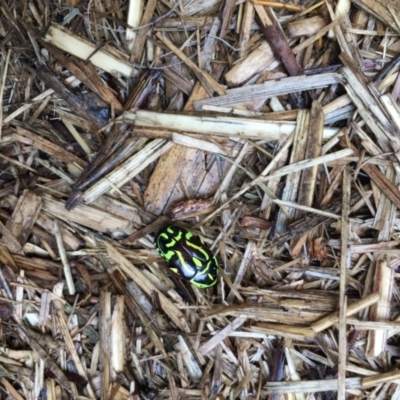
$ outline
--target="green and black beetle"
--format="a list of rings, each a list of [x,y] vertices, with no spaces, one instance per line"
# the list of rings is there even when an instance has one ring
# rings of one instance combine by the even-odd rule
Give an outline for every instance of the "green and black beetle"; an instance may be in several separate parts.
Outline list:
[[[206,246],[201,238],[186,230],[175,225],[171,225],[162,229],[157,233],[154,243],[159,253],[169,264],[171,270],[199,288],[207,288],[216,284],[218,275],[218,263],[216,258]]]

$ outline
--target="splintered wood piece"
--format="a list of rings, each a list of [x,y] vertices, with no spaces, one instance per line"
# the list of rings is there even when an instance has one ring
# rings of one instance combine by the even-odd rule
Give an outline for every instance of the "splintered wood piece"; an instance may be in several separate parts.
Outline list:
[[[89,184],[94,179],[96,179],[114,166],[124,156],[118,152],[123,147],[125,148],[126,141],[129,136],[126,124],[116,124],[108,135],[101,148],[95,157],[82,174],[82,175],[75,185],[76,189],[82,189],[86,184],[80,181],[84,180]],[[149,96],[154,92],[161,74],[160,72],[155,72],[147,69],[137,78],[136,83],[125,102],[124,107],[124,111],[134,108],[139,108],[144,106],[148,100]],[[91,178],[86,177],[92,174]],[[135,139],[131,140],[135,144]]]
[[[16,254],[11,255],[10,250],[6,245],[0,243],[0,262],[12,269],[13,273],[17,273],[19,272],[17,264],[18,263],[14,260],[20,255]],[[21,247],[17,241],[13,238],[13,239],[16,243],[19,249],[21,248]],[[5,231],[5,228],[3,224],[1,224],[0,227],[2,227]]]
[[[174,31],[172,30],[192,31],[201,28],[207,31],[210,29],[213,22],[208,16],[182,16],[182,15],[178,18],[171,18],[167,17],[157,21],[154,27],[154,31]]]
[[[273,165],[271,172],[273,172],[278,169],[279,169],[285,165],[289,156],[289,148],[292,140],[284,140],[288,138],[283,137],[278,143],[276,150],[276,155],[269,165]],[[263,211],[263,216],[269,220],[272,210],[273,200],[267,193],[265,193],[262,201],[261,208]],[[276,193],[280,183],[281,179],[279,177],[269,181],[267,184],[268,189],[273,193]],[[289,213],[286,214],[289,216]]]
[[[311,159],[320,156],[322,143],[324,122],[324,116],[321,108],[318,102],[314,101],[311,108],[307,139],[305,150],[305,159]],[[307,206],[312,206],[315,195],[317,171],[318,171],[318,166],[303,171],[300,183],[300,187],[298,197],[298,203]]]
[[[267,335],[269,334],[281,336],[297,340],[304,340],[307,338],[312,338],[315,336],[315,332],[309,327],[298,326],[294,326],[282,324],[264,323],[258,323],[250,328],[251,332],[263,333]]]
[[[59,221],[60,230],[63,242],[68,250],[77,250],[81,244],[80,240],[76,235],[69,231],[63,223]],[[52,233],[53,229],[53,220],[50,216],[43,212],[41,212],[36,221],[36,225],[48,233]]]
[[[127,204],[121,201],[105,196],[101,196],[91,203],[92,205],[99,209],[110,213],[116,216],[121,217],[134,223],[139,225],[143,222],[143,218],[139,214],[139,208],[135,205]]]
[[[64,275],[68,289],[70,295],[74,295],[76,290],[75,291],[75,287],[71,272],[70,264],[69,264],[62,238],[59,226],[57,220],[54,220],[53,227],[53,232],[56,239],[58,250],[62,263],[64,267]]]
[[[22,252],[22,247],[18,241],[9,231],[4,224],[0,221],[0,232],[2,235],[2,242],[8,247],[11,252],[15,252],[18,253]]]
[[[385,242],[390,240],[390,236],[389,232],[391,228],[387,226],[388,219],[391,215],[391,208],[393,204],[397,204],[390,198],[392,197],[385,195],[387,196],[380,196],[377,206],[377,209],[374,221],[374,228],[380,231],[385,232],[386,236],[384,240]],[[395,173],[393,168],[389,167],[386,171],[386,175],[380,175],[387,180],[387,183],[394,183],[393,188],[397,187],[397,180],[395,177]],[[380,180],[374,180],[371,176],[371,178],[380,189],[381,187]],[[386,194],[387,190],[382,190],[382,193]],[[374,170],[370,169],[368,173],[370,173]],[[379,173],[381,171],[377,170]]]
[[[189,96],[192,91],[194,86],[192,82],[179,71],[174,65],[167,67],[163,70],[163,73],[166,79],[177,88],[187,95]]]
[[[221,0],[200,0],[193,2],[189,2],[182,6],[184,16],[190,15],[211,13],[216,12],[220,10],[221,2]]]
[[[217,46],[217,34],[221,24],[220,20],[218,18],[214,18],[213,23],[210,29],[209,33],[206,37],[202,51],[201,56],[201,67],[209,73],[212,73],[212,63],[214,60],[214,56]]]
[[[330,174],[331,183],[328,189],[324,194],[322,199],[319,203],[320,207],[324,207],[328,204],[329,204],[335,192],[338,188],[341,182],[341,175],[346,165],[340,165],[333,167],[333,168]]]
[[[93,65],[104,70],[117,77],[121,75],[127,77],[134,77],[138,72],[126,61],[117,58],[106,50],[97,47],[92,43],[82,37],[76,35],[67,29],[57,24],[52,23],[46,33],[43,39],[56,47],[85,61],[91,61]]]
[[[132,44],[130,43],[129,45],[132,50],[130,61],[132,63],[139,62],[142,55],[143,49],[146,42],[147,33],[148,33],[151,27],[150,23],[153,17],[155,9],[157,4],[157,0],[148,0],[145,10],[141,19],[140,24],[135,25],[131,23],[130,25],[134,27],[141,26],[141,28],[136,32],[132,32],[131,37],[135,36]],[[131,0],[130,3],[130,15],[135,15],[135,18],[140,15],[142,3],[142,0]],[[132,13],[131,7],[133,3],[139,4],[138,5],[139,12]],[[127,36],[130,31],[128,28],[127,32]],[[128,36],[127,38],[129,43]]]
[[[307,139],[307,132],[309,128],[309,118],[310,120],[309,112],[301,110],[298,114],[296,128],[293,140],[293,147],[290,159],[290,163],[298,162],[305,159],[305,155]],[[295,202],[297,198],[301,175],[301,171],[293,171],[293,173],[289,174],[286,179],[286,183],[281,196],[281,201],[286,201]],[[277,216],[275,229],[274,231],[275,235],[279,235],[286,231],[287,226],[290,222],[290,218],[294,219],[295,209],[288,210],[289,215],[280,210]]]
[[[21,127],[16,127],[16,132],[18,133],[13,133],[12,136],[16,141],[32,146],[48,154],[58,160],[70,163],[74,162],[83,167],[88,163],[78,157],[74,154],[69,152],[65,149],[52,142],[37,135],[31,130],[26,129]]]
[[[292,50],[294,54],[298,54],[304,50],[318,40],[328,33],[331,30],[340,22],[340,19],[336,19],[313,35],[306,39],[296,46]]]
[[[83,205],[78,205],[73,211],[67,211],[65,208],[65,202],[56,200],[50,196],[42,196],[43,202],[43,210],[47,212],[55,217],[63,220],[81,224],[94,230],[99,232],[108,233],[116,237],[133,233],[134,229],[132,222],[128,221],[127,220],[113,215],[107,212]]]
[[[42,208],[42,199],[31,191],[25,190],[22,196],[20,196],[13,212],[9,220],[7,221],[6,228],[17,241],[23,247],[27,241],[29,236]]]
[[[400,373],[398,369],[396,369],[396,370],[381,374],[378,374],[368,377],[362,379],[362,387],[365,388],[369,388],[387,383],[396,382],[398,381],[400,377]]]
[[[53,261],[45,260],[41,258],[31,257],[26,257],[19,254],[13,254],[12,256],[15,263],[18,268],[23,270],[26,272],[26,276],[32,279],[36,278],[49,280],[51,283],[51,288],[59,279],[59,275],[62,265]],[[11,265],[8,262],[7,265]]]
[[[346,317],[353,315],[367,307],[377,303],[380,298],[380,294],[375,292],[347,306]],[[320,332],[328,328],[337,322],[339,318],[339,311],[337,311],[319,320],[311,325],[312,329],[316,332]]]
[[[249,241],[246,247],[243,257],[242,261],[237,271],[234,281],[233,280],[233,285],[237,291],[240,284],[249,268],[253,256],[253,252],[255,248],[255,243],[251,241]],[[231,302],[234,296],[234,292],[232,290],[227,297],[227,302]]]
[[[391,120],[398,130],[400,130],[400,109],[398,105],[390,94],[385,94],[380,97],[380,100],[389,116]],[[398,140],[396,140],[397,147],[396,150],[397,152],[399,149],[398,144]]]
[[[307,133],[304,157],[307,159],[312,159],[321,155],[321,150],[323,134],[324,120],[324,116],[320,105],[318,102],[314,101],[310,112],[308,128],[305,132]],[[317,179],[318,165],[312,168],[304,170],[301,174],[297,199],[298,204],[310,207],[312,206],[315,195]],[[302,246],[305,242],[308,235],[306,235],[291,246],[291,250],[294,257],[298,256],[301,250]],[[296,219],[298,219],[305,213],[299,210],[296,213]]]
[[[178,145],[184,146],[204,151],[211,153],[221,154],[227,156],[228,152],[221,147],[216,144],[205,141],[188,136],[173,132],[172,135],[172,142]]]
[[[245,318],[268,322],[283,324],[291,324],[308,325],[320,319],[323,315],[320,310],[310,309],[309,304],[303,304],[297,300],[290,300],[288,306],[283,305],[277,308],[276,304],[268,307],[264,305],[246,304],[246,303],[224,307],[206,313],[206,318],[228,316],[238,318]],[[329,307],[329,311],[333,311],[335,307]],[[290,308],[289,312],[284,308]],[[301,310],[301,315],[299,314],[299,310]]]
[[[270,7],[265,8],[261,5],[253,4],[256,12],[256,18],[265,36],[275,55],[284,65],[290,75],[293,76],[300,75],[302,72],[301,68],[286,39]]]
[[[101,376],[101,391],[103,395],[107,394],[109,389],[110,373],[110,363],[111,349],[110,334],[111,304],[111,293],[103,291],[100,294],[99,308],[100,306],[99,318],[100,322],[99,327],[100,327],[99,332],[100,346],[102,355],[101,362],[102,369]]]
[[[136,113],[124,113],[125,120],[134,123],[138,127],[151,127],[168,130],[172,133],[175,130],[182,132],[190,132],[222,136],[231,138],[260,139],[271,141],[279,140],[282,135],[290,135],[295,131],[296,123],[289,121],[271,121],[262,119],[242,118],[227,116],[201,115],[203,116],[179,114],[159,113],[143,110],[137,110]],[[323,139],[328,140],[339,131],[335,128],[324,127]]]
[[[347,166],[343,173],[342,196],[343,196],[342,203],[341,236],[340,274],[339,299],[339,315],[338,319],[339,325],[339,360],[338,364],[339,368],[338,379],[342,389],[339,389],[338,394],[340,394],[341,398],[345,398],[344,386],[346,377],[346,362],[348,354],[347,345],[347,329],[346,325],[347,309],[348,308],[346,292],[348,283],[347,276],[347,272],[350,267],[349,262],[349,248],[348,244],[350,233],[350,223],[349,219],[351,194],[351,181],[349,168]]]
[[[271,381],[267,381],[265,387],[262,391],[263,395],[273,395],[282,394],[280,395],[295,393],[313,393],[331,391],[335,392],[338,391],[338,379],[322,379],[320,380],[313,380],[297,382],[286,382],[284,383]],[[362,386],[362,381],[360,377],[354,378],[346,378],[345,383],[345,387],[346,391],[359,391]]]
[[[271,47],[267,42],[264,42],[251,52],[244,58],[234,65],[224,76],[228,86],[231,87],[235,87],[245,82],[252,77],[257,74],[265,70],[269,66],[270,66],[275,59],[275,57]]]
[[[387,261],[380,256],[375,265],[375,269],[373,290],[377,290],[380,296],[379,301],[373,306],[371,308],[369,315],[370,321],[378,321],[387,319],[389,317],[391,305],[391,301],[393,294],[393,279],[394,281],[393,270],[388,265]],[[377,329],[379,330],[370,331],[368,335],[367,349],[369,356],[376,357],[382,353],[386,345],[387,335],[387,330],[383,329]]]
[[[212,211],[217,207],[213,198],[208,199],[192,199],[179,203],[172,207],[170,211],[170,215],[172,220],[180,220],[192,218],[205,214],[207,214]]]
[[[242,58],[247,52],[245,47],[250,38],[253,20],[254,20],[254,14],[255,10],[251,0],[246,0],[244,7],[243,16],[238,44],[238,47],[241,49],[239,53],[239,57]]]
[[[125,363],[125,356],[126,352],[125,347],[125,341],[124,306],[124,296],[117,296],[114,308],[111,315],[111,319],[110,334],[109,339],[111,343],[111,352],[110,363],[112,374],[112,379],[116,379],[117,375],[123,371]]]
[[[309,76],[304,75],[300,76],[282,78],[278,80],[269,80],[263,83],[227,90],[225,95],[197,101],[193,104],[196,110],[202,110],[203,105],[228,106],[238,104],[244,104],[260,99],[266,100],[272,97],[307,90],[325,87],[335,83],[340,83],[342,78],[341,74],[335,73],[327,73],[319,75]]]
[[[230,334],[242,326],[246,322],[247,318],[242,318],[238,317],[223,329],[215,334],[213,337],[199,347],[199,352],[203,355],[207,354],[213,349],[221,342],[227,338]]]
[[[88,61],[88,63],[77,58],[69,58],[64,53],[54,46],[42,39],[39,39],[39,42],[64,66],[78,79],[83,83],[103,100],[110,105],[113,110],[122,111],[123,108],[120,102],[114,94],[112,90],[104,84],[97,72],[92,62]]]
[[[222,23],[221,29],[219,34],[222,39],[226,36],[228,29],[233,13],[234,8],[236,4],[236,0],[226,0],[224,6],[221,17]]]
[[[257,228],[262,230],[266,230],[270,228],[272,223],[264,219],[251,216],[246,216],[241,220],[240,225],[243,227],[250,227]]]
[[[288,29],[290,38],[294,38],[306,36],[310,36],[315,34],[326,25],[326,22],[321,16],[317,15],[312,17],[288,23]]]
[[[293,208],[303,213],[305,212],[309,212],[315,214],[322,215],[328,217],[328,218],[341,219],[341,215],[332,213],[325,210],[318,209],[311,207],[301,205],[297,203],[286,201],[275,199],[274,203],[279,205],[286,206],[289,208]]]
[[[394,289],[393,285],[394,279],[394,271],[388,264],[387,257],[383,254],[377,257],[375,264],[375,271],[373,280],[372,291],[380,293],[380,301],[370,309],[369,319],[378,321],[388,319],[390,314],[392,297]],[[387,196],[381,196],[378,206],[377,214],[382,220],[375,223],[379,231],[378,238],[378,242],[386,242],[390,240],[392,234],[396,211],[400,207]],[[377,330],[369,333],[368,337],[367,350],[368,354],[375,357],[382,353],[386,345],[387,330]],[[393,168],[387,168],[386,175],[382,175],[393,187],[397,189],[398,181],[395,172]]]
[[[201,379],[203,374],[201,369],[199,365],[196,361],[194,356],[191,351],[191,350],[181,335],[178,335],[178,343],[176,343],[174,347],[175,347],[176,351],[180,352],[182,355],[183,362],[186,368],[191,379],[190,380],[197,384]]]
[[[143,10],[143,0],[130,0],[128,6],[127,19],[127,23],[129,27],[135,28],[139,27],[141,22]],[[137,36],[137,32],[136,29],[126,29],[126,40],[128,44],[128,48],[132,51],[135,45],[136,40]]]

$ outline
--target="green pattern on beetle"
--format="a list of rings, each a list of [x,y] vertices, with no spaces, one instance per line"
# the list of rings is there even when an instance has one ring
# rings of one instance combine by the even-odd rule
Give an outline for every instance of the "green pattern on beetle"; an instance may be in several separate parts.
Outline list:
[[[201,238],[183,228],[173,225],[171,225],[158,232],[155,238],[155,246],[160,254],[169,264],[171,270],[194,285],[199,288],[207,288],[217,284],[218,268],[218,263],[216,258],[204,243]]]

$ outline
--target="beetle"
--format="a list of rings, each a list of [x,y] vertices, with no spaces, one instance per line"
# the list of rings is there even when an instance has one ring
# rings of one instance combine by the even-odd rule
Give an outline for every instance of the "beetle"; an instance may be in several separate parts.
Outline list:
[[[155,237],[154,243],[159,253],[168,263],[171,270],[194,285],[199,288],[207,288],[213,286],[217,283],[218,273],[218,263],[216,258],[211,252],[200,237],[185,229],[175,225],[169,225],[158,232]]]

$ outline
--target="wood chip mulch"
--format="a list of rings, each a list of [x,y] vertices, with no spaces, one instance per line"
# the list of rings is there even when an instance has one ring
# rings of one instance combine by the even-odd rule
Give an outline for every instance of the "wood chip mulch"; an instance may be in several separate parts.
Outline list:
[[[400,3],[396,0],[121,0],[0,1],[0,340],[0,399],[211,400],[400,399],[400,216]],[[169,223],[181,226],[200,236],[219,261],[218,285],[202,290],[173,274],[153,245],[155,234]]]

